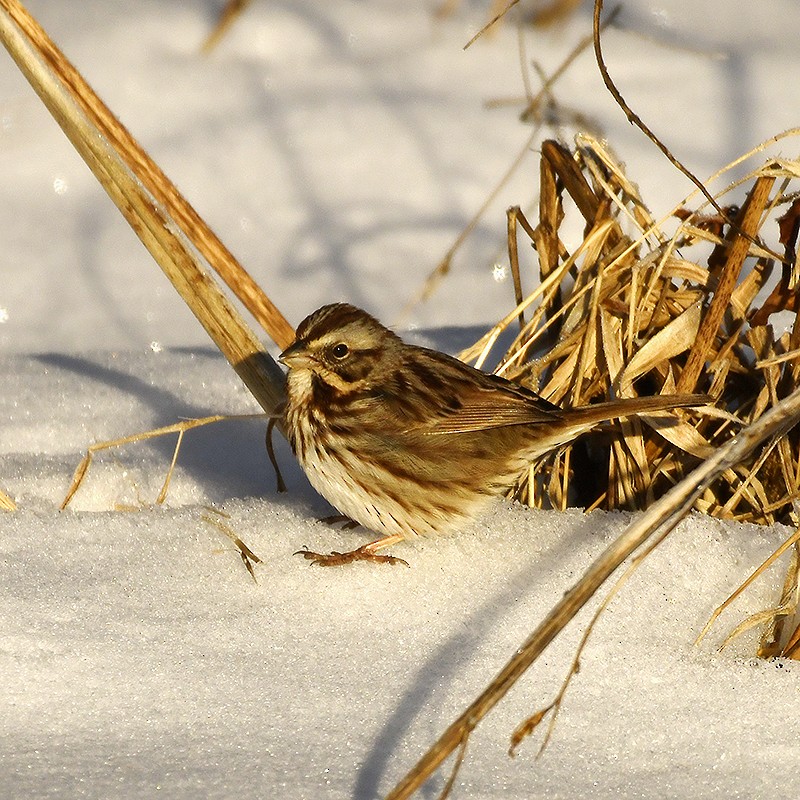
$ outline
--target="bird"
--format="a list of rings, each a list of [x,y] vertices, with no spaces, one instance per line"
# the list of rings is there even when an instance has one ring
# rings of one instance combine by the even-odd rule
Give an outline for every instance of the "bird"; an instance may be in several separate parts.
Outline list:
[[[287,367],[286,398],[282,411],[286,434],[294,454],[313,487],[343,515],[379,535],[376,539],[350,552],[316,553],[306,549],[297,552],[317,564],[330,567],[357,561],[408,563],[402,558],[377,552],[409,538],[451,533],[478,516],[495,497],[506,492],[532,463],[606,421],[682,407],[707,405],[709,398],[701,394],[663,395],[615,400],[563,409],[517,383],[473,367],[445,353],[408,343],[364,310],[343,302],[323,305],[299,323],[295,341],[280,354],[279,361]]]

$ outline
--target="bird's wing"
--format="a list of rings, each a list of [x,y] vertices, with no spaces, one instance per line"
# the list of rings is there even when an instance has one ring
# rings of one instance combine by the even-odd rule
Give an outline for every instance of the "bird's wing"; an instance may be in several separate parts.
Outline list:
[[[505,388],[495,388],[490,387],[471,391],[462,396],[462,403],[459,408],[445,409],[429,420],[425,434],[438,435],[456,433],[465,433],[509,426],[554,422],[561,418],[560,410],[532,393],[518,393]]]
[[[404,432],[437,435],[473,432],[510,426],[554,422],[562,418],[562,410],[530,391],[503,378],[485,373],[441,354],[436,354],[435,370],[418,383],[415,391],[391,391],[383,395],[382,400],[389,406],[398,425]]]

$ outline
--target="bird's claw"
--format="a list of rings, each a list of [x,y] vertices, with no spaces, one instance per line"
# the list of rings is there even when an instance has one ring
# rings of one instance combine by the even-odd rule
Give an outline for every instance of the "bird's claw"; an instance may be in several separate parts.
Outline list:
[[[358,561],[366,561],[376,563],[399,564],[410,566],[404,559],[390,555],[374,553],[367,544],[352,551],[344,552],[333,551],[327,554],[322,554],[311,551],[306,548],[297,551],[292,555],[300,555],[314,564],[320,566],[338,566]]]

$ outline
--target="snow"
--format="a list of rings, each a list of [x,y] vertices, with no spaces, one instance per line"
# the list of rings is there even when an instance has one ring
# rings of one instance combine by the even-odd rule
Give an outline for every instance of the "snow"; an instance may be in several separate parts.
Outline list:
[[[0,188],[3,285],[0,291],[0,486],[18,501],[19,511],[0,517],[0,797],[370,798],[383,796],[501,667],[555,602],[631,518],[625,514],[539,512],[504,503],[458,535],[394,548],[411,566],[315,569],[293,551],[358,546],[364,531],[339,532],[315,520],[329,512],[293,464],[285,443],[277,448],[291,491],[278,496],[263,445],[263,420],[228,421],[188,433],[167,504],[152,508],[171,455],[172,440],[141,443],[98,457],[70,511],[57,510],[87,444],[198,416],[258,411],[7,58],[0,57]],[[220,3],[30,1],[30,9],[294,323],[323,302],[346,298],[392,322],[530,136],[515,107],[487,111],[483,100],[522,94],[515,30],[508,24],[464,53],[460,48],[485,19],[487,4],[465,3],[445,22],[434,19],[432,2],[255,2],[209,59],[197,52]],[[726,524],[695,515],[686,520],[616,597],[591,640],[547,751],[537,760],[538,736],[507,758],[509,734],[520,721],[553,699],[591,611],[587,609],[476,731],[455,788],[455,797],[794,798],[800,793],[796,663],[753,660],[754,633],[717,652],[724,635],[743,617],[777,602],[782,577],[775,567],[741,598],[699,647],[691,644],[713,609],[787,536],[787,529]],[[625,3],[620,30],[608,34],[605,56],[627,99],[699,176],[706,176],[761,140],[797,123],[796,40],[800,11],[793,0],[777,0],[766,9],[717,0],[690,8],[644,1]],[[403,322],[415,338],[455,352],[510,307],[511,286],[492,277],[504,239],[504,208],[534,198],[537,156],[533,151],[457,257],[443,288]],[[558,99],[599,123],[657,214],[667,211],[691,188],[626,121],[605,93],[587,52],[555,88]],[[552,71],[591,25],[585,7],[561,28],[526,35],[528,54]],[[225,521],[263,559],[252,582],[231,544],[206,518],[209,505],[230,515]]]

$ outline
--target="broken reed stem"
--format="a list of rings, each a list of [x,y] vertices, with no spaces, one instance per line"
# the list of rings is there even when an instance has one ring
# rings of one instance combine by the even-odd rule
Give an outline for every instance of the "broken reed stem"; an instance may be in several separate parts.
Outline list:
[[[474,729],[622,563],[654,535],[664,538],[688,513],[696,499],[725,471],[742,462],[766,439],[783,435],[800,421],[800,388],[777,405],[768,410],[755,422],[719,448],[704,462],[657,501],[621,534],[590,566],[579,581],[566,593],[490,684],[448,728],[420,760],[387,796],[385,800],[404,800],[413,794],[459,746],[463,747]]]
[[[727,258],[710,306],[702,320],[693,346],[689,353],[686,364],[677,382],[676,391],[680,393],[693,391],[718,331],[751,244],[760,227],[762,213],[765,207],[775,178],[762,176],[758,178],[743,207],[730,234],[732,241],[728,250]]]
[[[201,516],[202,520],[214,527],[231,541],[235,545],[243,563],[255,584],[259,583],[258,582],[253,565],[262,563],[262,559],[255,554],[241,539],[232,528],[220,518],[228,519],[229,515],[219,510],[212,507],[207,507],[208,513]]]
[[[107,141],[120,158],[176,222],[211,266],[226,283],[278,346],[283,349],[293,341],[294,333],[292,327],[252,278],[202,219],[169,179],[113,114],[18,0],[0,0],[0,5],[16,24],[43,63],[47,65],[88,120]]]
[[[193,235],[196,213],[173,198],[169,198],[158,185],[163,175],[97,97],[17,0],[0,0],[0,37],[10,54],[76,149],[190,308],[264,410],[271,414],[283,398],[283,373],[242,319],[211,277],[204,271],[184,242],[183,235],[195,242]],[[209,247],[208,229],[201,225],[197,247],[210,253]],[[175,212],[182,229],[161,208]],[[284,332],[280,337],[284,342],[289,332]]]

